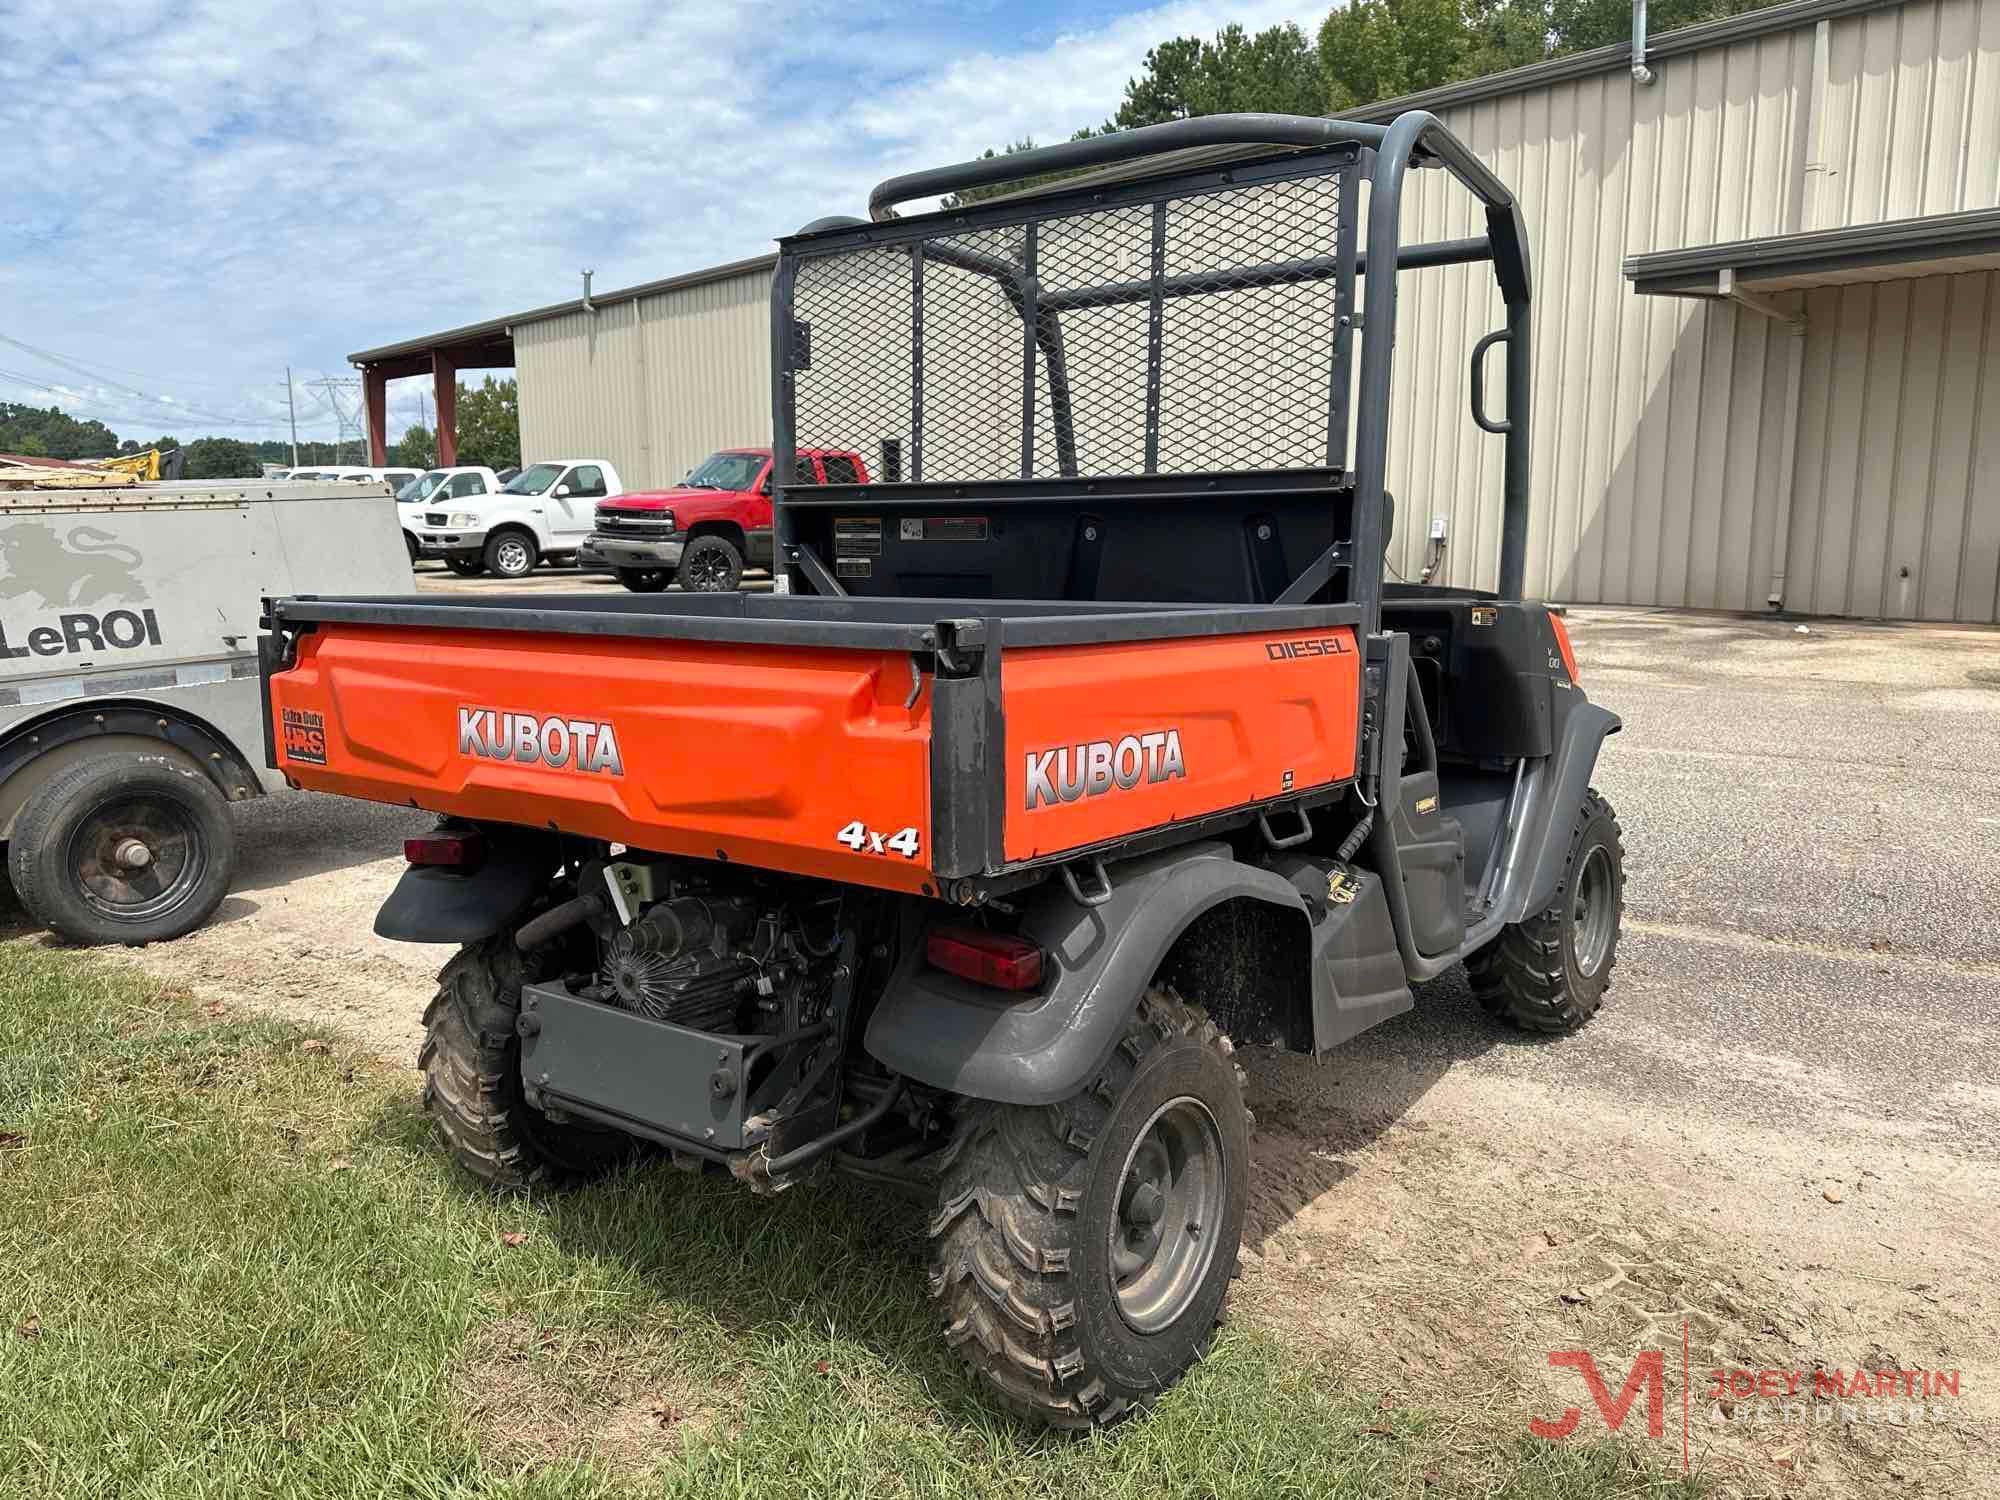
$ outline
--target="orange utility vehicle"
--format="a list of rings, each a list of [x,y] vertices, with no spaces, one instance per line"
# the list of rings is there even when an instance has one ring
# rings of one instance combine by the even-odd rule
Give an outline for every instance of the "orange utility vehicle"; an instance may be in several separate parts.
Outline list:
[[[503,1188],[575,1180],[646,1142],[774,1189],[825,1160],[927,1200],[942,1330],[996,1395],[1034,1418],[1078,1428],[1113,1420],[1168,1388],[1208,1344],[1238,1252],[1250,1130],[1231,1039],[1321,1052],[1412,1006],[1411,985],[1465,961],[1489,1011],[1535,1030],[1570,1031],[1595,1013],[1612,969],[1623,897],[1618,824],[1588,783],[1613,715],[1585,700],[1561,620],[1520,597],[1527,531],[1529,265],[1520,214],[1509,192],[1428,114],[1380,126],[1280,116],[1211,116],[911,176],[877,189],[872,220],[821,220],[781,242],[773,291],[775,474],[807,448],[860,450],[871,482],[778,488],[775,593],[270,599],[263,648],[272,759],[298,786],[436,811],[376,924],[390,938],[461,944],[426,1015],[426,1102],[462,1164]],[[1498,589],[1384,586],[1389,387],[1400,269],[1488,264],[1507,322],[1472,350],[1472,420],[1505,440]],[[1412,167],[1441,167],[1475,196],[1486,229],[1470,239],[1400,245],[1401,185]],[[899,217],[895,206],[1008,179],[1099,168],[1038,192]],[[1485,411],[1482,357],[1506,347],[1505,415]],[[1364,247],[1353,210],[1365,180],[1372,204]]]

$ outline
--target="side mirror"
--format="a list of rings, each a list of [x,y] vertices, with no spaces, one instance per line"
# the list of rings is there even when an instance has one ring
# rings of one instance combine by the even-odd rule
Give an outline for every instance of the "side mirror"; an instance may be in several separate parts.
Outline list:
[[[572,493],[570,485],[564,484],[557,486],[554,493],[557,498],[562,498],[567,497]]]

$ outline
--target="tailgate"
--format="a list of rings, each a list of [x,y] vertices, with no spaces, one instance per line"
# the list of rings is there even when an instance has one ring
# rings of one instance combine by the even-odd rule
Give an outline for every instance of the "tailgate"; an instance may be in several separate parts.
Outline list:
[[[266,645],[272,761],[301,787],[491,821],[543,826],[649,850],[964,900],[959,882],[1107,848],[1131,837],[1328,794],[1356,772],[1361,672],[1355,627],[1346,607],[1129,610],[980,602],[981,619],[941,619],[909,601],[741,601],[696,595],[654,608],[445,607],[388,601],[278,601],[280,625],[304,627]]]
[[[294,664],[269,678],[275,750],[280,768],[306,789],[416,806],[469,818],[545,826],[654,850],[917,892],[929,882],[929,694],[910,707],[913,665],[907,653],[338,624],[300,634]]]

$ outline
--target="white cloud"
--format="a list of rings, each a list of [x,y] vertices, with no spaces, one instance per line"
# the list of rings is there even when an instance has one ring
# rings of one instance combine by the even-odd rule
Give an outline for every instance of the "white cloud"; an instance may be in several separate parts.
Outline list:
[[[1172,35],[1295,19],[1310,26],[1324,10],[1283,0],[1183,0],[1083,22],[1010,7],[820,0],[663,5],[627,0],[489,9],[352,0],[344,6],[272,6],[209,0],[187,9],[123,0],[0,0],[0,134],[16,172],[0,233],[0,333],[143,379],[43,394],[132,436],[193,431],[219,414],[264,421],[252,436],[282,435],[287,362],[301,380],[344,375],[347,351],[570,297],[587,265],[601,290],[761,252],[774,237],[825,213],[860,212],[875,181],[1031,135],[1048,142],[1109,115],[1148,47]],[[416,419],[416,382],[397,388],[392,428]],[[299,393],[317,436],[331,435],[323,401]],[[33,357],[10,349],[0,367],[35,375]],[[0,385],[0,399],[28,399],[18,381]]]

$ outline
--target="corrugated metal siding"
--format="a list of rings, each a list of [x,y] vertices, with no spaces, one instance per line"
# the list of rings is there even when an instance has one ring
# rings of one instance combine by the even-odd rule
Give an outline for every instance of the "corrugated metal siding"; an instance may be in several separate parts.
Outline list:
[[[1800,415],[1799,480],[1789,555],[1790,605],[1814,613],[1985,622],[2000,617],[2000,276],[1981,274],[1817,289],[1810,294],[1804,394]]]
[[[770,439],[769,275],[762,271],[520,326],[514,330],[524,460],[584,455],[610,458],[629,490],[670,485],[708,453],[721,446],[767,444]]]
[[[1826,228],[2000,205],[2000,7],[1988,0],[1941,0],[1937,3],[1913,3],[1831,23],[1823,150],[1826,170],[1815,186],[1811,228]]]
[[[1536,274],[1534,456],[1528,590],[1567,600],[1761,610],[1781,560],[1773,555],[1788,410],[1786,327],[1730,305],[1633,295],[1619,269],[1625,255],[1883,218],[1993,206],[2000,196],[2000,0],[1942,0],[1831,22],[1822,139],[1829,173],[1809,173],[1814,32],[1809,27],[1664,61],[1651,87],[1609,73],[1455,108],[1444,118],[1523,198]],[[1978,437],[2000,424],[2000,345],[1974,340],[1963,320],[1989,327],[1992,278],[1975,275],[1813,294],[1787,559],[1787,606],[1827,613],[1993,621],[2000,504],[2000,441]],[[1411,578],[1423,564],[1430,518],[1445,517],[1450,538],[1440,580],[1491,587],[1497,574],[1502,444],[1465,421],[1470,346],[1503,316],[1482,266],[1411,274],[1401,299],[1389,482],[1400,503],[1392,565]],[[1441,174],[1424,174],[1406,208],[1406,243],[1478,233],[1468,196]],[[1866,481],[1835,457],[1845,442],[1873,466]],[[1824,410],[1844,402],[1843,425],[1828,437]],[[1495,350],[1489,375],[1497,408],[1503,361]],[[1883,412],[1894,412],[1895,444],[1883,451]],[[1862,448],[1855,419],[1866,409],[1870,441]]]

